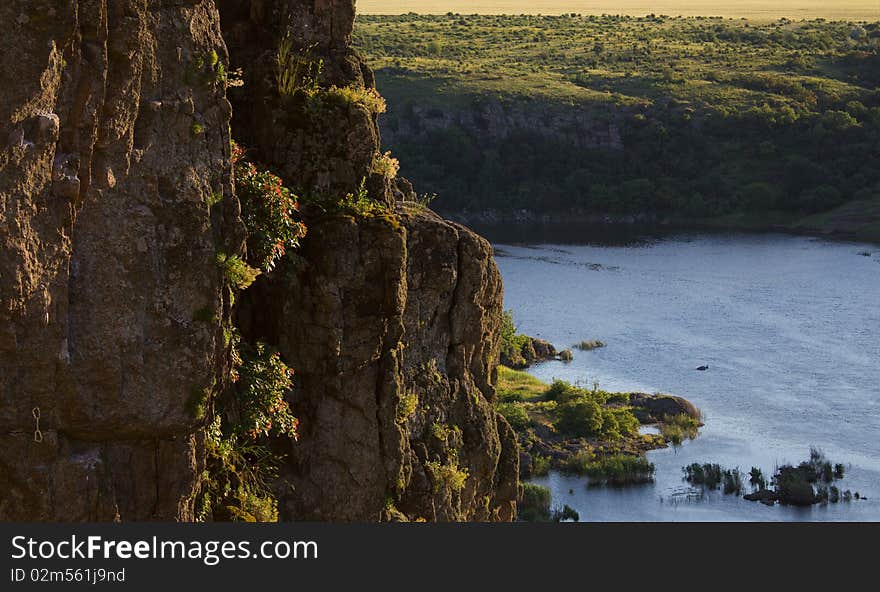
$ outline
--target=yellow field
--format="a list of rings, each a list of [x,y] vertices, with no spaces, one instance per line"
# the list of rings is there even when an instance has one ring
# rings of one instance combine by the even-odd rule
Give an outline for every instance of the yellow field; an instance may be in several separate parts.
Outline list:
[[[743,17],[765,20],[781,18],[802,19],[818,18],[875,21],[880,20],[880,0],[654,0],[510,0],[357,0],[356,5],[358,12],[369,14],[399,14],[409,12],[428,14],[444,14],[448,12],[467,14],[541,14],[547,15],[564,13],[645,15],[650,13],[674,16],[719,16],[735,18]]]

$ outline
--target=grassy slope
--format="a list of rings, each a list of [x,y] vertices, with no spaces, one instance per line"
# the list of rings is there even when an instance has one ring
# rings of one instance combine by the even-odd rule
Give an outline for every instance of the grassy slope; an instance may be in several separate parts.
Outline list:
[[[532,400],[540,398],[546,392],[548,385],[537,378],[525,372],[511,369],[504,366],[498,366],[498,378],[496,388],[499,393],[507,393],[512,394],[525,400]]]

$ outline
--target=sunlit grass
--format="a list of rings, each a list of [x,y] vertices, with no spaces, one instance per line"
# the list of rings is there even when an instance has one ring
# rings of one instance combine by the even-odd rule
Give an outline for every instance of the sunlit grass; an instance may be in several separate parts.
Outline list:
[[[498,366],[498,380],[496,386],[496,390],[500,399],[506,401],[521,401],[538,398],[543,396],[547,389],[548,385],[528,373],[511,369],[503,366]]]

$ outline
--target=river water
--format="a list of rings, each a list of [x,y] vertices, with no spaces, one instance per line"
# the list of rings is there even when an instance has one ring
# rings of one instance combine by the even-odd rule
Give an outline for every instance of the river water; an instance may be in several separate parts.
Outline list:
[[[550,487],[554,504],[572,506],[585,521],[663,521],[880,520],[880,247],[785,235],[690,234],[645,238],[623,245],[591,244],[586,232],[562,234],[557,239],[504,236],[489,229],[479,229],[494,242],[505,285],[505,307],[513,310],[519,329],[565,348],[584,339],[602,339],[608,347],[588,352],[575,351],[572,363],[548,362],[529,371],[546,382],[556,378],[600,386],[606,390],[672,393],[685,397],[702,409],[706,424],[697,439],[682,446],[648,453],[657,470],[653,484],[622,489],[587,487],[585,479],[554,473],[534,481]],[[777,465],[807,460],[810,446],[821,448],[829,459],[849,466],[841,488],[860,492],[868,500],[802,509],[765,505],[715,493],[699,497],[682,480],[681,467],[693,462],[711,462],[748,471],[754,465],[769,475]],[[708,372],[694,370],[708,364]]]

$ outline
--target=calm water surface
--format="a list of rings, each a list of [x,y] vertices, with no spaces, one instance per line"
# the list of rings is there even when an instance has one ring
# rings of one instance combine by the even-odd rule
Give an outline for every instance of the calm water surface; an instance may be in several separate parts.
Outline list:
[[[601,339],[608,347],[590,352],[575,351],[572,363],[548,362],[530,371],[543,380],[561,379],[599,385],[608,390],[674,393],[689,399],[702,409],[706,423],[698,439],[681,447],[648,453],[657,468],[655,484],[625,489],[587,488],[584,479],[555,474],[534,481],[550,487],[555,504],[569,504],[587,521],[736,520],[845,520],[880,521],[880,247],[779,235],[679,235],[622,246],[496,243],[497,261],[505,281],[505,307],[513,310],[520,331],[549,340],[561,349],[584,339]],[[799,509],[767,506],[713,493],[697,500],[681,478],[681,467],[692,462],[715,462],[747,471],[753,464],[772,474],[775,465],[807,459],[810,445],[820,447],[832,461],[852,465],[841,485],[869,497],[866,501]],[[711,366],[707,372],[694,371],[702,364]]]

